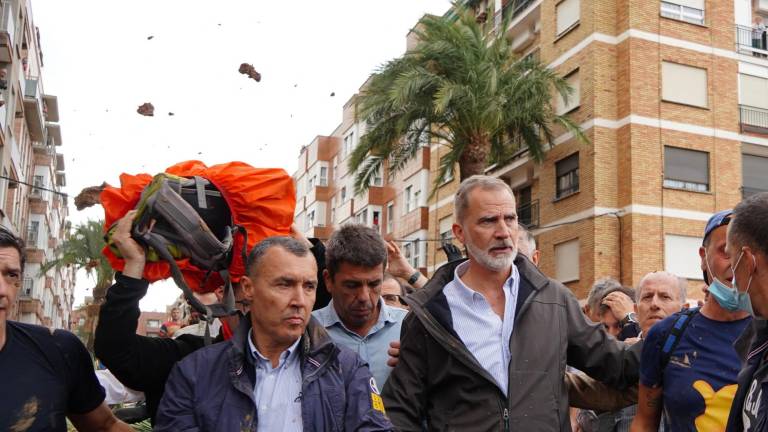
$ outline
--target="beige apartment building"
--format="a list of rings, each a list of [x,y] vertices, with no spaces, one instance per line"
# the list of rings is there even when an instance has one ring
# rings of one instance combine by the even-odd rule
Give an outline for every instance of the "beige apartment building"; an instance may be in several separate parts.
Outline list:
[[[541,270],[564,283],[583,298],[596,278],[612,276],[633,287],[649,271],[665,269],[689,279],[690,295],[700,298],[702,281],[698,252],[704,226],[711,213],[734,206],[747,194],[768,190],[768,48],[755,23],[761,18],[768,22],[768,0],[678,0],[631,2],[624,0],[486,0],[496,13],[486,18],[511,37],[513,50],[522,57],[532,55],[567,78],[576,91],[568,104],[556,99],[557,109],[579,123],[590,141],[585,145],[561,130],[544,163],[536,164],[522,151],[505,164],[489,167],[486,173],[504,179],[515,191],[520,219],[535,235],[542,253]],[[358,207],[358,197],[349,196],[351,175],[345,172],[344,147],[350,132],[356,133],[349,144],[353,149],[362,127],[353,123],[354,98],[345,106],[343,123],[328,137],[319,138],[303,150],[296,176],[298,195],[297,218],[311,236],[319,220],[325,232],[348,220],[375,221],[359,211],[380,209],[378,223],[383,233],[402,240],[412,262],[429,274],[445,262],[440,239],[449,239],[457,179],[450,179],[429,196],[443,146],[428,142],[412,168],[390,179],[385,171],[378,201]],[[306,182],[311,167],[327,164],[325,193],[308,203]],[[310,149],[318,140],[335,143],[319,159]],[[336,207],[339,188],[348,188],[343,214]],[[326,209],[309,220],[307,210],[310,205]],[[509,17],[508,28],[501,28],[502,17]]]
[[[45,92],[42,79],[43,61],[39,29],[34,25],[30,2],[23,0],[3,0],[0,4],[0,76],[2,80],[0,87],[0,179],[0,223],[26,240],[26,265],[23,283],[12,319],[57,328],[68,328],[74,293],[74,273],[72,269],[51,270],[40,275],[41,264],[54,257],[54,250],[66,236],[67,201],[60,189],[65,186],[64,157],[57,150],[62,143],[57,97]]]

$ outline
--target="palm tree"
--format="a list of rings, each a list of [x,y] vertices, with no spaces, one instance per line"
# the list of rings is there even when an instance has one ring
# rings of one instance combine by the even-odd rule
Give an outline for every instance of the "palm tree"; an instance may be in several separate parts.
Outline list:
[[[95,221],[90,220],[84,223],[79,224],[66,240],[54,250],[55,258],[42,266],[40,271],[42,275],[53,269],[59,270],[63,267],[74,266],[75,271],[85,270],[87,275],[95,275],[96,283],[93,289],[93,303],[86,307],[86,321],[83,329],[87,337],[86,345],[90,351],[93,351],[93,340],[99,309],[109,287],[112,283],[114,276],[114,271],[106,258],[101,252],[105,245],[104,234],[104,224],[102,220]]]
[[[386,162],[390,172],[398,172],[415,155],[426,139],[435,138],[445,143],[450,150],[440,159],[440,171],[435,181],[435,187],[459,163],[460,179],[482,173],[489,164],[506,161],[516,151],[527,149],[533,160],[542,162],[546,148],[554,143],[553,127],[557,125],[572,133],[581,141],[587,141],[580,128],[567,117],[558,114],[552,103],[552,96],[557,93],[567,102],[572,89],[564,79],[532,58],[520,59],[510,49],[508,40],[503,31],[493,31],[492,23],[478,23],[472,10],[455,3],[454,10],[442,17],[424,16],[415,30],[419,43],[412,50],[380,67],[358,99],[358,119],[367,122],[367,132],[351,155],[349,167],[356,172],[355,193],[364,191]],[[506,21],[500,28],[507,28]]]

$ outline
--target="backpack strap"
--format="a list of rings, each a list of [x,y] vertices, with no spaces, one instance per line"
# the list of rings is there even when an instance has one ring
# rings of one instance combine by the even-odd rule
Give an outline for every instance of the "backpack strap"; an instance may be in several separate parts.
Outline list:
[[[689,308],[680,312],[677,318],[667,334],[662,346],[661,347],[661,370],[663,372],[670,360],[671,356],[675,349],[679,344],[685,330],[692,320],[695,315],[699,312],[699,308]]]

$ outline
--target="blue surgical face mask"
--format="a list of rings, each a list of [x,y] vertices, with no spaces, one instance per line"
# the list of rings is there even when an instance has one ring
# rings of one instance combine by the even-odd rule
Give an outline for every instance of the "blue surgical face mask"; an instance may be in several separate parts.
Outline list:
[[[739,285],[736,280],[736,270],[744,254],[744,251],[742,251],[736,263],[732,269],[733,277],[733,290],[736,291],[736,297],[740,310],[748,311],[750,315],[754,316],[754,312],[752,307],[751,300],[748,294],[751,284],[753,275],[751,272],[745,289],[743,292],[739,290]],[[755,259],[753,255],[753,262]],[[756,268],[756,261],[755,266]]]
[[[753,313],[750,299],[747,293],[738,291],[734,277],[733,289],[729,287],[719,280],[712,272],[709,265],[708,258],[705,251],[705,258],[707,269],[712,280],[708,288],[709,292],[721,307],[731,312],[735,312],[741,310]],[[739,260],[735,266],[738,267]]]

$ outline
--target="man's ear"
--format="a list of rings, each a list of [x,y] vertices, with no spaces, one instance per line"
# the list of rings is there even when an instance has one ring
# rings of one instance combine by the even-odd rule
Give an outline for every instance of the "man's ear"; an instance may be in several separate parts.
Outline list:
[[[254,287],[253,282],[248,276],[242,276],[240,280],[240,286],[242,290],[243,297],[250,301],[253,299],[253,291]]]
[[[463,229],[462,226],[457,223],[452,224],[452,229],[453,237],[458,240],[463,244],[465,244],[464,237]]]

